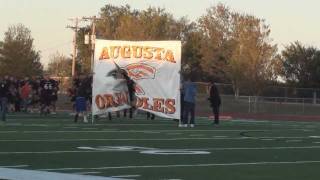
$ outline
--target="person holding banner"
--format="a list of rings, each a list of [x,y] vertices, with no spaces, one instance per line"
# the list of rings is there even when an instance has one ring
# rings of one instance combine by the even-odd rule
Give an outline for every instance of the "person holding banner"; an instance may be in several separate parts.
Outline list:
[[[193,128],[195,124],[195,102],[197,90],[196,84],[193,81],[193,79],[189,79],[188,81],[184,83],[184,101],[183,122],[183,127],[187,127],[188,126],[189,114],[191,115],[190,123],[190,127]]]
[[[127,86],[129,95],[129,101],[131,108],[129,110],[129,118],[132,119],[133,110],[135,109],[135,83],[128,75],[127,71],[126,71],[122,69],[122,74],[124,78],[126,81]],[[127,111],[125,108],[124,113],[124,117],[126,117]]]
[[[148,121],[151,117],[151,120],[154,120],[155,119],[155,115],[153,113],[147,112],[147,119]]]

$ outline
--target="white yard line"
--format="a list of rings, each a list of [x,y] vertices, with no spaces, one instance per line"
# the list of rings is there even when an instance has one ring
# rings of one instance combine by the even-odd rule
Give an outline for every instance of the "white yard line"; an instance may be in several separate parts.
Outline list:
[[[84,127],[80,129],[85,130],[97,130],[99,128],[92,128],[88,127]]]
[[[0,168],[20,168],[27,167],[30,165],[13,165],[9,166],[0,166]]]
[[[193,137],[197,137],[206,136],[203,134],[191,134],[188,136]]]
[[[292,147],[249,147],[229,148],[205,148],[185,149],[176,149],[174,150],[189,151],[216,151],[235,150],[274,150],[293,149],[320,149],[320,146],[296,146]],[[71,150],[69,151],[37,151],[39,152],[34,151],[6,152],[0,152],[0,155],[15,154],[53,154],[72,153],[98,153],[115,152],[111,150],[81,150],[83,151],[75,150]],[[140,150],[129,150],[132,151],[142,151]],[[122,151],[123,152],[128,152],[126,151]],[[121,151],[117,151],[117,152],[121,152]]]
[[[133,178],[142,176],[140,175],[118,175],[116,176],[112,176],[110,177],[117,178]]]
[[[93,131],[87,130],[60,130],[48,131],[50,130],[42,131],[43,130],[35,131],[0,131],[0,133],[116,133],[143,133],[162,132],[166,133],[173,132],[266,132],[283,131],[282,129],[276,130],[264,129],[248,130],[244,129],[232,130],[222,130],[218,129],[206,130],[197,130],[187,129],[185,130],[178,129],[174,130],[128,130],[97,130]],[[289,129],[287,130],[294,131],[303,131],[306,129]]]
[[[143,138],[139,139],[133,138],[117,138],[119,139],[113,138],[109,138],[89,139],[85,139],[87,138],[81,139],[0,139],[0,142],[66,142],[87,141],[171,141],[198,140],[250,140],[271,139],[315,139],[315,137],[305,136],[307,137],[234,137],[236,138],[229,137],[223,138],[225,137],[215,137],[209,138],[211,137],[205,138],[207,137],[202,138],[200,137],[180,138]]]
[[[259,140],[266,141],[272,141],[276,139],[261,139]]]
[[[76,174],[85,175],[90,174],[99,174],[102,172],[95,171],[91,171],[89,172],[77,172],[72,174]]]
[[[182,135],[184,133],[167,133],[167,135]]]
[[[320,163],[320,161],[290,161],[276,162],[270,161],[272,162],[254,162],[234,163],[222,163],[202,164],[186,164],[176,165],[178,164],[170,165],[151,165],[131,166],[116,166],[106,167],[86,168],[67,168],[47,169],[42,169],[40,170],[49,171],[59,171],[78,170],[89,170],[87,169],[93,170],[97,170],[116,169],[128,169],[147,168],[164,168],[183,167],[201,167],[220,166],[236,166],[255,165],[270,165],[289,164],[316,164]]]
[[[292,142],[302,142],[302,140],[286,140],[287,143]]]

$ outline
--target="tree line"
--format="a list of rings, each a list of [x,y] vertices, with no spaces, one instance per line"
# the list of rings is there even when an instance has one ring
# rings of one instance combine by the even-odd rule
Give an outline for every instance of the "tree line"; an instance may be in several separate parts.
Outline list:
[[[176,18],[163,8],[151,7],[144,10],[132,9],[129,5],[123,6],[114,6],[108,4],[101,8],[96,26],[97,38],[113,40],[180,40],[182,44],[182,72],[183,77],[193,76],[199,81],[207,81],[211,80],[222,83],[231,83],[236,94],[239,93],[239,89],[244,89],[251,94],[259,95],[266,86],[283,84],[296,87],[319,88],[320,82],[320,52],[317,48],[304,45],[298,41],[290,43],[280,52],[270,36],[271,29],[265,20],[252,15],[235,11],[223,4],[218,4],[207,9],[205,13],[195,21],[190,21],[186,17]],[[18,27],[11,27],[5,34],[4,40],[0,45],[0,69],[13,69],[19,74],[27,73],[17,68],[13,68],[13,64],[20,58],[22,52],[15,49],[23,50],[19,46],[23,46],[29,43],[30,55],[23,55],[27,62],[39,63],[39,53],[31,48],[32,39],[29,33],[15,32],[12,30]],[[77,72],[90,73],[91,46],[84,43],[84,35],[91,32],[91,26],[85,26],[78,31],[77,46]],[[71,58],[57,53],[52,56],[48,67],[49,73],[59,76],[70,76]],[[29,36],[19,45],[13,45],[12,39],[19,42],[21,40],[20,36]],[[30,72],[41,73],[42,66],[36,70],[28,68]],[[10,53],[7,49],[13,49]]]

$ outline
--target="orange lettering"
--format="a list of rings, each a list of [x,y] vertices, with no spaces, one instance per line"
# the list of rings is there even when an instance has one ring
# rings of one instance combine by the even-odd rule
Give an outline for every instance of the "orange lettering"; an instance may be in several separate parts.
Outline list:
[[[173,52],[170,50],[168,50],[165,55],[165,60],[170,61],[168,62],[176,63],[175,59],[174,58]]]
[[[107,59],[111,58],[109,56],[108,48],[106,47],[104,47],[99,58],[99,60]]]
[[[142,56],[142,47],[140,46],[132,46],[132,51],[134,59],[135,58],[141,58]]]
[[[128,46],[124,46],[122,47],[121,48],[121,57],[124,58],[130,58],[131,56],[130,52],[131,54],[130,47]]]
[[[143,58],[148,59],[152,59],[153,55],[153,50],[155,50],[151,47],[144,47],[143,50],[144,54],[143,52]]]
[[[164,113],[164,107],[162,107],[164,104],[164,99],[158,98],[154,98],[153,101],[153,111],[160,112]]]
[[[111,46],[110,48],[110,52],[111,58],[115,59],[119,57],[119,52],[120,46]]]
[[[104,98],[100,95],[97,95],[95,98],[95,102],[99,110],[100,109],[101,110],[105,108],[105,102]]]
[[[165,102],[166,110],[165,108],[165,113],[168,114],[174,114],[176,112],[175,103],[175,99],[167,99]]]
[[[113,96],[109,94],[105,94],[104,96],[105,102],[105,107],[107,108],[115,106],[114,105],[114,103]]]
[[[162,60],[161,56],[162,58],[162,52],[165,50],[162,48],[156,48],[156,52],[155,59],[158,60]]]

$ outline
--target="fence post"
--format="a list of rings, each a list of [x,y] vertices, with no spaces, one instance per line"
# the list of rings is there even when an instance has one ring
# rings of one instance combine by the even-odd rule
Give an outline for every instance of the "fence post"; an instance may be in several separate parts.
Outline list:
[[[303,97],[303,114],[305,114],[305,99]]]
[[[251,113],[251,96],[249,96],[249,107],[248,112]]]
[[[313,104],[317,104],[317,95],[316,90],[314,90],[313,95]]]

